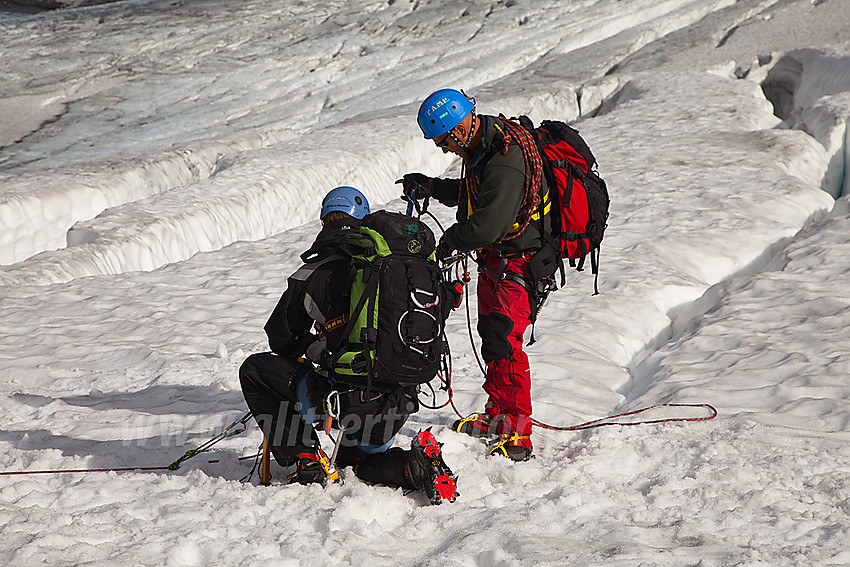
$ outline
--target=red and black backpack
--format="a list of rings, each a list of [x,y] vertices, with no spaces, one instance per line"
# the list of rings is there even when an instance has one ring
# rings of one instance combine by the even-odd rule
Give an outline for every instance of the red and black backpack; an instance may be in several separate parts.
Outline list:
[[[598,278],[600,245],[607,225],[610,201],[606,184],[596,170],[597,161],[586,143],[577,130],[560,121],[545,120],[536,129],[528,116],[519,116],[518,124],[532,135],[543,163],[543,170],[549,188],[551,204],[551,233],[541,230],[555,251],[554,260],[561,273],[562,287],[566,281],[562,259],[569,259],[569,265],[580,271],[584,268],[586,257],[590,257],[592,273]],[[598,295],[598,284],[594,279],[594,292]],[[538,213],[541,224],[543,215]],[[539,207],[543,208],[543,199]]]

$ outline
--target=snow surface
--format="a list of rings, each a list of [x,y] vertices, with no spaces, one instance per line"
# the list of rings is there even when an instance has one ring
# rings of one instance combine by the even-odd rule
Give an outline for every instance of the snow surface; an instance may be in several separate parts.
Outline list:
[[[394,181],[404,172],[455,173],[459,167],[418,134],[414,113],[423,96],[442,86],[462,87],[477,98],[480,111],[572,120],[592,146],[613,197],[598,296],[592,296],[592,275],[577,272],[545,305],[530,352],[536,419],[565,426],[660,403],[711,403],[720,413],[713,421],[603,428],[577,433],[534,430],[535,460],[518,464],[485,456],[481,442],[450,433],[451,410],[420,411],[396,440],[404,446],[419,428],[431,426],[444,445],[445,460],[459,475],[459,501],[432,508],[418,495],[363,484],[350,473],[344,485],[263,487],[241,483],[261,435],[253,428],[184,463],[178,471],[0,476],[0,561],[6,565],[403,565],[762,566],[850,564],[850,341],[845,330],[850,320],[850,209],[846,173],[850,103],[850,11],[847,0],[406,1],[253,2],[136,0],[103,6],[0,18],[0,404],[0,471],[164,466],[246,413],[236,373],[246,355],[266,349],[263,324],[319,225],[315,219],[323,193],[339,183],[359,186],[377,207],[403,210]],[[463,413],[480,409],[486,399],[461,310],[449,320],[457,404]],[[646,417],[701,417],[707,413],[697,408],[658,408]],[[433,205],[440,222],[450,223],[454,212]]]

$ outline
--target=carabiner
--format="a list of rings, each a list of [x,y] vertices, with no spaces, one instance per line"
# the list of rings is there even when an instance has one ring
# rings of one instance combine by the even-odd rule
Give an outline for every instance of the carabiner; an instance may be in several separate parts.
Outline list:
[[[335,390],[332,390],[325,399],[325,408],[328,416],[325,421],[324,428],[325,433],[329,435],[332,427],[333,421],[336,420],[339,424],[340,411],[339,396],[339,392]]]

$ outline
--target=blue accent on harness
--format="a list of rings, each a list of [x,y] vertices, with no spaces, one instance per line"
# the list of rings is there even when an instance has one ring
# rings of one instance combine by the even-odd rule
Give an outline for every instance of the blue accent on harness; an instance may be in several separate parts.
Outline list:
[[[298,383],[296,387],[296,396],[300,404],[299,411],[301,416],[305,423],[311,425],[318,422],[315,409],[309,399],[307,388],[307,380],[305,376]]]
[[[389,449],[393,445],[395,436],[393,436],[388,442],[382,445],[375,445],[364,443],[359,440],[355,440],[358,448],[366,453],[373,454],[381,453]]]
[[[306,376],[296,384],[296,396],[300,406],[299,408],[300,414],[305,423],[312,425],[319,421],[317,417],[315,408],[311,404],[308,394],[307,381]],[[394,443],[395,435],[387,443],[380,445],[365,443],[351,436],[346,435],[347,438],[355,442],[358,448],[364,452],[370,454],[374,454],[381,453],[389,449]]]

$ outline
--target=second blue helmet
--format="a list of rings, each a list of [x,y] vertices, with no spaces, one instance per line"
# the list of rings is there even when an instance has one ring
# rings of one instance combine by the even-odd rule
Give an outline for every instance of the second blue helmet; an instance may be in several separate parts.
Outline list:
[[[324,218],[330,212],[337,211],[342,212],[360,220],[370,213],[370,208],[367,198],[357,189],[350,186],[340,186],[330,191],[325,197],[322,203],[320,218]]]

